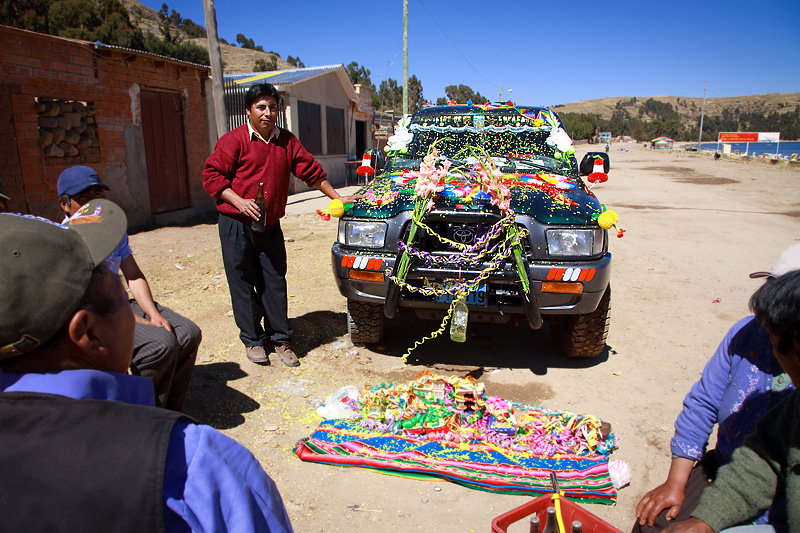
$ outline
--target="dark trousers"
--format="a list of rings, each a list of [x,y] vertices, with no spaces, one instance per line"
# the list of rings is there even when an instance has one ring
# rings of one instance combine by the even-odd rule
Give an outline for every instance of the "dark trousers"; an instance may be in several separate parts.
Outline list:
[[[652,527],[646,525],[640,526],[637,518],[630,533],[654,533],[659,532],[676,522],[688,519],[699,503],[700,498],[704,489],[712,484],[712,480],[716,477],[717,463],[714,450],[711,450],[694,466],[687,481],[684,491],[685,498],[677,517],[670,521],[665,520],[668,509],[663,510],[656,518]]]
[[[245,224],[222,214],[219,219],[219,232],[224,265],[230,292],[233,311],[236,324],[240,330],[240,339],[246,347],[261,346],[266,343],[281,344],[290,342],[292,332],[288,318],[287,286],[286,282],[287,260],[283,234],[279,223],[267,227],[265,233],[252,232],[249,224]]]
[[[156,308],[171,324],[173,332],[160,327],[139,323],[135,325],[133,359],[131,365],[131,373],[150,379],[154,386],[156,406],[182,412],[189,388],[198,348],[202,338],[201,330],[195,323],[173,311],[156,303]],[[138,316],[150,319],[135,301],[131,301],[131,310]]]

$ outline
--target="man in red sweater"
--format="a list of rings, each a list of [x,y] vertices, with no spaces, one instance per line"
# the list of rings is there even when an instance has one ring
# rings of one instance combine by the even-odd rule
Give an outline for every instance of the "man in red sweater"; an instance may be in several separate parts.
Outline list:
[[[330,198],[347,202],[357,200],[359,196],[340,196],[327,179],[322,167],[291,132],[276,126],[281,97],[272,84],[256,84],[248,90],[245,101],[248,122],[222,136],[206,162],[202,177],[205,190],[216,199],[219,212],[219,231],[223,258],[236,323],[249,360],[256,363],[270,364],[265,347],[273,346],[282,362],[289,366],[298,366],[299,362],[290,344],[292,331],[289,324],[286,279],[287,264],[283,233],[279,221],[285,214],[291,173],[307,184],[316,188]],[[252,222],[260,219],[261,212],[255,200],[259,183],[263,183],[266,200],[265,231],[257,231],[251,227]]]

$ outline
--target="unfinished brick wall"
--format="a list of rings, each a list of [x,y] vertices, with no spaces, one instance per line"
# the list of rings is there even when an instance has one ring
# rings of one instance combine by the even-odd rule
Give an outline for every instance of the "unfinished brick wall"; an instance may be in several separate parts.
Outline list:
[[[12,189],[4,182],[15,209],[60,221],[56,189],[57,176],[67,167],[76,164],[86,164],[95,168],[103,178],[106,172],[125,182],[132,190],[147,191],[147,175],[141,168],[131,168],[132,162],[144,159],[143,154],[128,152],[140,149],[141,143],[132,142],[131,136],[141,124],[140,90],[165,91],[180,94],[189,120],[185,121],[187,160],[193,203],[205,207],[200,176],[207,153],[208,140],[204,86],[208,73],[207,69],[128,50],[97,46],[92,43],[55,37],[0,25],[0,99],[10,104],[10,111],[3,105],[2,118],[8,117],[11,127],[5,123],[0,127],[4,140],[12,130],[15,136],[21,186]],[[151,219],[146,195],[136,198],[114,197],[123,205],[132,224],[145,224]],[[45,128],[40,127],[42,106],[49,102],[80,103],[58,116],[56,125],[49,119]],[[55,149],[45,144],[50,138],[43,130],[53,133],[62,130],[74,142],[69,145],[82,147],[71,151],[61,138]],[[92,115],[87,122],[86,115],[80,118],[80,106],[90,108]],[[0,152],[3,161],[14,159]],[[93,132],[85,133],[90,122]]]

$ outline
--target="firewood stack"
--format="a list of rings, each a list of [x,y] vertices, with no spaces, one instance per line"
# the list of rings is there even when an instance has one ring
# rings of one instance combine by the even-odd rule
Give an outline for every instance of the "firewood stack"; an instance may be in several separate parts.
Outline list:
[[[93,106],[77,101],[61,100],[43,97],[39,97],[36,101],[36,111],[38,116],[39,134],[39,140],[45,157],[58,158],[77,156],[85,149],[99,146],[98,130],[95,120],[95,110]]]

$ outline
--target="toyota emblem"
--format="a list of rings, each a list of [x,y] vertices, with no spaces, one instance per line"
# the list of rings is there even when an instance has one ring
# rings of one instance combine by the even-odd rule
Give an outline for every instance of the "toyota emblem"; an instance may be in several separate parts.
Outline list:
[[[453,234],[453,240],[459,243],[464,244],[473,244],[475,237],[475,231],[467,226],[463,226],[454,229]]]

